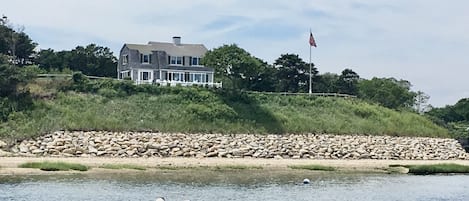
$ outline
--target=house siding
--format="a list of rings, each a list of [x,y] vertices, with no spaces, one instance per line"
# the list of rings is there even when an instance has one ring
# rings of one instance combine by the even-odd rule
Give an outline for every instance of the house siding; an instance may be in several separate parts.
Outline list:
[[[203,73],[207,78],[204,80],[211,83],[213,82],[214,69],[203,66],[191,66],[191,57],[200,57],[200,52],[194,51],[192,56],[189,52],[180,51],[182,52],[176,52],[169,46],[169,51],[174,53],[174,55],[168,54],[165,50],[151,49],[151,47],[145,45],[125,44],[121,49],[117,68],[118,78],[122,80],[121,72],[128,72],[132,79],[138,83],[140,83],[139,79],[139,75],[142,70],[147,72],[151,70],[152,74],[150,81],[154,82],[165,81],[169,79],[170,82],[173,78],[167,75],[168,72],[180,72],[184,73],[184,79],[186,82],[189,78],[189,74],[194,73]],[[173,65],[169,64],[169,56],[179,56],[183,57],[183,65]],[[141,58],[141,54],[150,54],[149,63],[142,63]],[[126,64],[123,64],[123,59],[125,55],[128,55],[128,60]],[[189,44],[188,48],[193,48]],[[203,49],[207,49],[202,45]],[[187,54],[189,55],[182,55]]]

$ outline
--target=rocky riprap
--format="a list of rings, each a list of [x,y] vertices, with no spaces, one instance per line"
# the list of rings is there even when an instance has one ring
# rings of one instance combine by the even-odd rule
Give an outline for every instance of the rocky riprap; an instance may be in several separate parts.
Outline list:
[[[289,158],[298,159],[302,158],[319,159],[383,159],[416,160],[436,160],[469,159],[469,154],[466,153],[457,140],[450,139],[415,137],[369,136],[351,135],[299,134],[271,135],[236,134],[227,135],[223,134],[189,134],[134,132],[107,132],[103,131],[75,132],[59,131],[31,140],[26,140],[11,147],[10,151],[15,155],[30,156],[50,156],[87,157],[91,156],[102,157],[211,157],[244,158],[248,157],[257,158]]]

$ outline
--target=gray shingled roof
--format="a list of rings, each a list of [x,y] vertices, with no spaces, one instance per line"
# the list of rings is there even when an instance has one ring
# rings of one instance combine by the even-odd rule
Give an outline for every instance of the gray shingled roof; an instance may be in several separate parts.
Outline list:
[[[200,44],[187,44],[175,45],[174,43],[156,42],[149,42],[149,43],[145,45],[139,44],[124,44],[130,49],[138,50],[138,51],[143,54],[149,54],[153,51],[165,51],[167,54],[177,56],[188,56],[201,57],[207,52],[207,48],[204,45]]]

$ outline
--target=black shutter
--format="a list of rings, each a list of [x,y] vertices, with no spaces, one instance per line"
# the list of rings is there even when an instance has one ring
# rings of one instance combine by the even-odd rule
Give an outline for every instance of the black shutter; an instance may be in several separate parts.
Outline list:
[[[192,61],[192,57],[189,57],[189,66],[192,66],[193,65]]]
[[[140,54],[140,63],[143,63],[143,54]]]
[[[185,66],[185,58],[186,57],[182,56],[182,65]]]
[[[149,62],[151,65],[152,61],[152,54],[149,54]]]
[[[168,64],[171,64],[171,58],[172,57],[168,56]]]

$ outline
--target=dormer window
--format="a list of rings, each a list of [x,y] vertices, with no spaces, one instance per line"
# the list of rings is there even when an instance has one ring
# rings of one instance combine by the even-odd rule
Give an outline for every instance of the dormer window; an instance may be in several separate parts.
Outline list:
[[[170,64],[173,65],[183,65],[183,57],[177,56],[170,56]]]
[[[192,57],[191,61],[191,65],[196,66],[200,66],[201,64],[201,58],[197,57]]]
[[[128,55],[123,55],[122,58],[122,65],[124,65],[128,64]]]
[[[151,62],[151,55],[149,54],[140,54],[140,59],[141,63],[146,64],[150,64]]]

